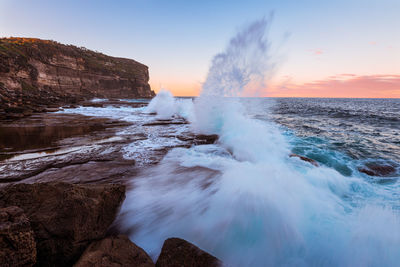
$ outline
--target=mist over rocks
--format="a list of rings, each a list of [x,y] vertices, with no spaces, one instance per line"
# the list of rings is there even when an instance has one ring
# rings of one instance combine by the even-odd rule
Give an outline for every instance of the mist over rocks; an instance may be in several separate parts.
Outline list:
[[[113,57],[71,45],[65,45],[52,41],[33,38],[0,38],[0,116],[12,118],[17,118],[29,115],[33,112],[46,111],[46,108],[53,108],[67,104],[73,104],[85,99],[90,99],[94,97],[103,98],[149,98],[155,95],[148,84],[149,76],[148,67],[131,59]]]

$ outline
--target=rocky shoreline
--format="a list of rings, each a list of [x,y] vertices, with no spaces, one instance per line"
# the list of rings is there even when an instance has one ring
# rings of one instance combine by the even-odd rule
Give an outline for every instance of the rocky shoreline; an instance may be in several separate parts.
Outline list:
[[[0,202],[0,266],[220,266],[220,261],[197,247],[183,240],[174,238],[166,240],[159,258],[155,263],[143,250],[130,241],[128,237],[118,231],[118,227],[113,224],[125,196],[126,185],[144,166],[137,166],[136,160],[127,159],[122,156],[123,147],[137,140],[147,139],[145,135],[140,133],[153,129],[159,131],[177,123],[176,121],[155,121],[147,125],[141,125],[142,129],[138,134],[116,135],[116,132],[136,126],[124,121],[71,114],[57,113],[42,113],[15,120],[3,121],[0,125],[0,142],[4,146],[0,148]],[[177,136],[183,146],[214,143],[218,136],[194,135],[188,133]],[[119,107],[124,106],[139,107],[146,104],[139,101],[135,103],[112,100],[100,102],[87,102],[84,106],[91,107],[114,106]],[[160,161],[170,148],[168,147],[152,153],[152,161],[145,163],[152,165]]]
[[[172,238],[165,241],[160,255],[155,265],[145,251],[130,241],[126,236],[118,234],[112,234],[108,231],[116,217],[119,209],[125,197],[125,186],[121,184],[85,185],[60,182],[48,183],[22,184],[8,185],[0,190],[0,266],[7,266],[221,266],[221,261],[184,240],[176,238]]]

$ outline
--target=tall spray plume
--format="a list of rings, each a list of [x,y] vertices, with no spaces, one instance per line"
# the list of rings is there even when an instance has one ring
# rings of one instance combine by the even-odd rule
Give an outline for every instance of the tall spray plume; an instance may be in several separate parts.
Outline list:
[[[271,73],[273,66],[270,62],[269,49],[270,51],[270,45],[266,36],[271,19],[263,18],[252,23],[238,32],[236,36],[231,39],[225,51],[214,56],[206,80],[203,85],[201,96],[223,96],[228,97],[251,96],[258,96],[261,90],[265,88],[265,81]]]

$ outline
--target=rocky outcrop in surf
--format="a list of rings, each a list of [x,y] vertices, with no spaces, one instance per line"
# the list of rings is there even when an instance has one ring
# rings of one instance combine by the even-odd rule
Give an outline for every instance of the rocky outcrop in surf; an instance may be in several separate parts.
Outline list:
[[[370,176],[384,177],[394,175],[396,172],[396,168],[390,165],[386,164],[371,163],[367,163],[364,167],[359,167],[358,170],[362,173],[364,173]]]
[[[70,45],[65,45],[52,41],[29,38],[1,38],[0,43],[0,115],[15,117],[27,115],[33,112],[42,111],[60,105],[75,103],[81,100],[95,97],[104,98],[140,98],[153,97],[154,93],[148,83],[149,78],[148,67],[131,59],[112,57],[96,52]]]

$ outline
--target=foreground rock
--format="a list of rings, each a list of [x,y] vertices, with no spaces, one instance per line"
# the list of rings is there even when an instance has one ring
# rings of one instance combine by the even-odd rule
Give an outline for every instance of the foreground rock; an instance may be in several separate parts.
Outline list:
[[[156,267],[165,267],[169,266],[182,267],[201,267],[206,266],[210,267],[215,266],[222,266],[222,262],[215,257],[202,250],[190,243],[182,239],[176,238],[169,238],[164,242],[161,253],[156,263]]]
[[[108,237],[102,240],[91,243],[79,260],[74,266],[77,267],[99,267],[126,266],[149,267],[155,266],[151,259],[144,250],[137,246],[129,240],[129,238],[123,235]]]
[[[136,98],[151,97],[155,95],[148,83],[149,78],[148,67],[140,63],[130,59],[112,57],[96,52],[70,45],[64,45],[53,41],[30,38],[0,38],[0,117],[17,118],[29,115],[33,112],[48,111],[64,104],[74,104],[81,100],[95,97],[104,98]]]
[[[0,208],[0,266],[32,266],[36,261],[36,246],[34,238],[34,234],[31,229],[29,221],[22,209],[14,206],[10,206],[12,207]]]
[[[29,219],[35,235],[37,250],[37,264],[40,266],[68,266],[73,264],[79,257],[91,241],[103,238],[114,219],[125,196],[125,187],[122,185],[76,185],[64,183],[39,183],[37,184],[17,184],[4,187],[0,192],[0,207],[15,206],[22,208]]]

